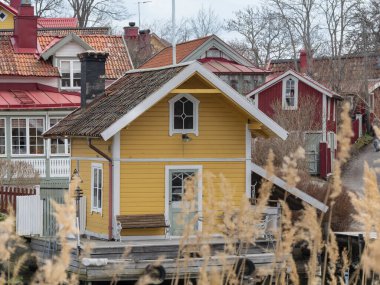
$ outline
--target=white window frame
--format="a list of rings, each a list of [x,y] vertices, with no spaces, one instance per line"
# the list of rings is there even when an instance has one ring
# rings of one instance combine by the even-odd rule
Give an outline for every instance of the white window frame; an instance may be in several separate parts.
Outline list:
[[[8,13],[2,9],[0,9],[0,14],[2,11],[5,15],[6,16],[2,19],[0,19],[0,22],[4,22],[8,17]]]
[[[170,194],[170,184],[171,180],[170,173],[173,171],[183,172],[195,170],[196,171],[197,179],[198,200],[197,202],[199,219],[198,222],[198,231],[202,231],[202,212],[203,190],[203,186],[202,177],[203,165],[166,165],[165,168],[165,218],[166,222],[170,227],[170,219],[169,212],[170,204],[169,206]]]
[[[331,106],[331,98],[327,96],[327,120],[330,120]]]
[[[335,123],[336,119],[336,107],[337,101],[335,100],[332,101],[333,105],[333,120]]]
[[[7,142],[8,138],[7,133],[7,121],[5,117],[0,117],[0,121],[3,120],[4,122],[4,126],[5,142],[4,146],[5,148],[5,153],[3,154],[0,153],[0,157],[6,157],[7,155]]]
[[[59,83],[60,81],[60,87],[61,89],[70,90],[79,90],[81,87],[82,86],[74,87],[74,62],[78,62],[80,63],[79,59],[78,59],[63,58],[58,60],[59,62],[59,70],[61,77]],[[69,62],[70,66],[70,85],[71,86],[67,87],[62,86],[62,62]]]
[[[104,195],[104,176],[103,165],[100,163],[91,163],[91,212],[94,212],[102,214],[103,199]],[[101,170],[101,184],[102,182],[101,189],[101,207],[95,206],[94,205],[94,198],[93,200],[94,194],[94,173],[95,169],[97,170]]]
[[[293,76],[286,76],[282,81],[282,105],[284,110],[297,110],[298,108],[298,78],[297,78]],[[293,107],[289,106],[287,106],[286,99],[286,84],[289,79],[292,79],[294,82],[294,105]]]
[[[375,102],[374,93],[370,93],[369,96],[369,107],[371,112],[375,111],[374,110],[374,108]]]
[[[11,156],[14,157],[20,157],[27,156],[36,157],[40,157],[45,156],[46,152],[46,148],[47,146],[45,140],[44,141],[44,152],[41,154],[30,154],[30,139],[29,120],[32,119],[42,119],[44,128],[43,132],[47,131],[46,130],[45,119],[44,117],[12,117],[10,120],[10,129],[11,149]],[[13,154],[13,147],[12,122],[13,120],[17,120],[20,119],[25,119],[26,121],[26,145],[27,153],[23,154]]]
[[[55,157],[65,156],[69,156],[70,155],[69,146],[69,139],[65,138],[64,140],[65,144],[65,152],[63,153],[56,154],[51,152],[51,139],[48,140],[48,147],[49,155]],[[48,121],[49,123],[47,127],[47,129],[53,128],[51,127],[50,126],[50,121],[53,119],[57,119],[61,120],[64,118],[62,117],[50,117]]]
[[[171,136],[174,134],[187,134],[191,133],[196,135],[197,137],[199,133],[198,127],[199,115],[199,105],[200,101],[191,95],[189,94],[178,94],[169,100],[169,135]],[[180,98],[184,97],[193,103],[193,129],[174,129],[174,103],[180,99],[182,99]]]

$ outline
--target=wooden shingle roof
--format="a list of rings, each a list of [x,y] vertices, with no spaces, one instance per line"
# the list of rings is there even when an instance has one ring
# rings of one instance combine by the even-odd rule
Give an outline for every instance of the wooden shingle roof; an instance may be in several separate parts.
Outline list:
[[[111,125],[147,98],[185,68],[187,66],[176,66],[159,70],[140,71],[128,73],[113,84],[106,90],[106,94],[95,101],[85,109],[78,109],[61,121],[54,127],[46,132],[44,135],[49,137],[62,136],[76,136],[101,137],[101,133]]]

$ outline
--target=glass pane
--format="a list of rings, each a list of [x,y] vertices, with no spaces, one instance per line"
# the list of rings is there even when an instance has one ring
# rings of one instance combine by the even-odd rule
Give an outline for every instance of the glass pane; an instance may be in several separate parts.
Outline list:
[[[183,119],[180,117],[175,117],[174,120],[174,129],[183,129]]]
[[[94,187],[93,192],[93,206],[96,207],[97,207],[97,201],[98,203],[97,198],[97,188]]]
[[[61,61],[61,71],[62,75],[64,73],[70,73],[70,62],[68,61]]]
[[[184,103],[184,111],[186,115],[193,115],[193,103],[190,101],[188,101]]]
[[[102,171],[100,168],[98,171],[98,187],[101,188],[102,188]]]
[[[98,173],[97,169],[94,169],[94,188],[97,188],[98,186]]]
[[[73,81],[74,87],[81,87],[81,79],[80,78],[78,79],[74,79]]]
[[[193,117],[188,117],[184,119],[184,129],[193,129]]]
[[[183,111],[183,103],[179,101],[176,101],[174,104],[174,115],[182,115]]]
[[[61,86],[64,87],[70,87],[70,79],[63,79],[62,77],[61,82]]]
[[[102,190],[100,189],[98,189],[98,208],[101,208],[102,206],[102,199],[101,201],[102,194]]]

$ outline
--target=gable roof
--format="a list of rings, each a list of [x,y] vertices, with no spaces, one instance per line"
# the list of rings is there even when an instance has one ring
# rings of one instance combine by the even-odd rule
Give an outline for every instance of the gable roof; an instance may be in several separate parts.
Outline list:
[[[259,110],[249,101],[207,69],[197,62],[183,64],[156,69],[136,70],[128,72],[121,78],[109,87],[105,94],[85,109],[78,109],[68,116],[53,128],[49,130],[44,134],[47,136],[77,136],[100,137],[107,140],[113,136],[127,125],[133,121],[156,103],[166,96],[175,88],[193,75],[197,74],[205,78],[225,95],[228,99],[232,101],[253,117],[263,124],[267,132],[274,134],[285,140],[287,136],[287,132],[276,123]]]
[[[0,76],[21,76],[44,77],[59,77],[60,75],[58,69],[52,65],[51,61],[46,61],[40,58],[38,55],[30,54],[15,53],[11,41],[11,35],[9,35],[0,37]],[[83,35],[79,36],[75,36],[85,43],[92,49],[100,51],[106,51],[110,53],[106,65],[106,79],[116,79],[122,76],[127,71],[133,68],[132,67],[128,52],[122,36],[102,35]],[[49,47],[54,45],[62,40],[62,37],[48,36],[40,36],[39,34],[38,39],[39,48],[43,51]]]
[[[297,78],[299,80],[320,92],[332,98],[343,99],[340,95],[333,91],[329,89],[323,85],[307,76],[301,74],[290,69],[289,70],[273,78],[262,85],[255,89],[247,95],[245,95],[249,98],[254,95],[257,94],[270,87],[277,83],[283,79],[288,76],[293,76]]]
[[[379,62],[380,56],[380,52],[372,52],[365,54],[351,54],[343,55],[338,64],[338,58],[324,57],[313,57],[312,73],[311,76],[316,80],[325,86],[331,89],[338,90],[335,88],[340,88],[341,93],[350,94],[359,94],[365,92],[367,87],[365,78],[374,79],[380,78],[380,67]],[[289,69],[298,70],[300,69],[300,60],[287,59],[271,60],[270,65],[271,71],[278,74],[284,72]],[[339,63],[342,66],[341,81],[336,80],[336,67]]]
[[[39,28],[76,28],[78,25],[78,19],[76,18],[45,18],[39,17],[37,20],[38,29]]]
[[[279,187],[289,193],[300,199],[319,210],[325,213],[328,209],[328,206],[311,196],[306,193],[295,187],[289,187],[285,181],[280,178],[276,176],[274,176],[270,177],[266,170],[263,168],[254,163],[251,163],[251,171],[268,180],[269,180],[275,185]]]
[[[70,42],[74,42],[80,46],[85,50],[93,50],[93,48],[78,36],[72,33],[70,33],[70,34],[56,42],[51,46],[44,50],[40,56],[45,60],[47,60],[50,56],[54,55],[57,51]]]
[[[176,53],[177,63],[196,60],[200,60],[203,54],[209,49],[214,47],[223,52],[236,63],[248,67],[256,68],[258,72],[263,73],[267,71],[260,69],[256,67],[247,59],[237,52],[225,42],[215,35],[209,36],[193,40],[181,43],[176,45]],[[140,68],[152,68],[166,66],[172,64],[172,46],[169,46],[146,61]]]
[[[0,7],[6,10],[12,14],[15,15],[19,14],[18,13],[18,11],[14,8],[11,6],[4,3],[0,1]]]
[[[176,47],[176,62],[181,63],[185,58],[209,39],[212,37],[208,36],[206,37],[200,38],[193,40],[177,44]],[[153,68],[167,66],[172,64],[172,46],[170,46],[165,48],[155,55],[146,61],[140,68]]]

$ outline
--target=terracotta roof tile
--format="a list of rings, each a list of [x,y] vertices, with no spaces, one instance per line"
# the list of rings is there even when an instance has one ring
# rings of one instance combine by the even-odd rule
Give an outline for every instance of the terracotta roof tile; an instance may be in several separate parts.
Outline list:
[[[13,48],[11,41],[11,36],[2,36],[0,39],[0,75],[33,76],[50,77],[54,76],[58,77],[59,75],[58,69],[52,66],[51,62],[45,62],[36,55],[30,54],[15,54]],[[106,75],[107,79],[116,79],[122,76],[127,71],[132,69],[127,50],[122,37],[121,36],[101,35],[82,35],[81,38],[96,50],[101,51],[107,51],[110,55],[106,64]],[[41,50],[45,50],[52,42],[56,42],[63,37],[49,36],[38,36],[38,40]]]
[[[41,17],[37,19],[37,23],[39,28],[76,28],[78,25],[78,19],[76,18],[41,18]]]
[[[143,101],[160,88],[171,79],[184,69],[187,65],[182,65],[159,70],[143,71],[138,70],[126,74],[107,89],[106,94],[97,99],[85,109],[79,108],[73,112],[51,129],[47,131],[44,135],[49,136],[79,136],[100,137],[102,132],[119,119],[132,110]]]
[[[208,36],[183,43],[181,43],[176,45],[176,57],[177,63],[179,63],[190,54],[204,43],[213,36]],[[164,49],[145,62],[140,68],[152,68],[166,66],[172,64],[172,48],[171,46]]]

